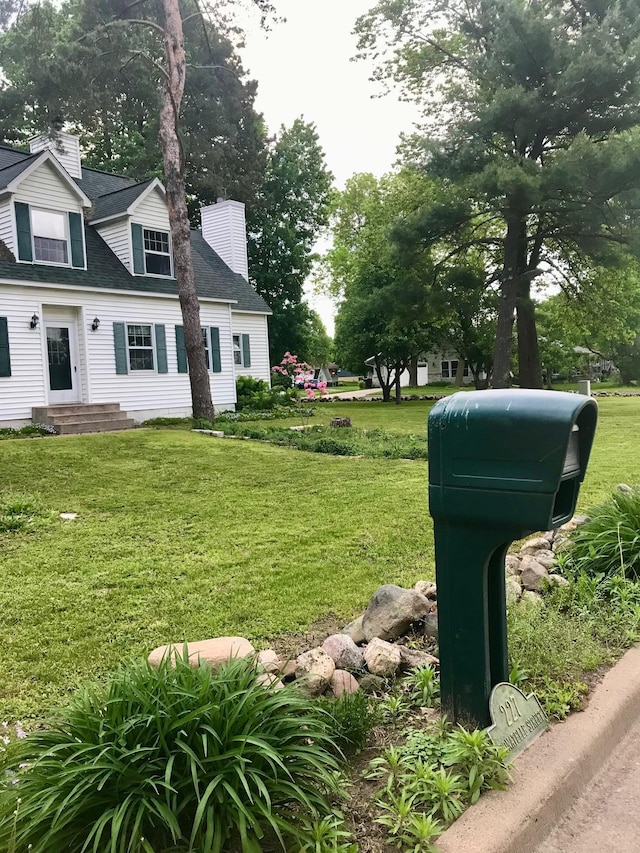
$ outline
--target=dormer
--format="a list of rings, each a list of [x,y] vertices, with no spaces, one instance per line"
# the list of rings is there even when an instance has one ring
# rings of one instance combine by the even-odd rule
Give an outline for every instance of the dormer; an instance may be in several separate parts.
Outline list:
[[[84,239],[83,211],[91,207],[91,202],[51,151],[47,150],[31,155],[0,171],[0,224],[4,224],[4,241],[18,262],[26,263],[86,268],[86,253]]]
[[[166,278],[174,277],[170,228],[165,189],[158,179],[151,180],[112,192],[96,199],[90,223],[132,275],[139,275]]]

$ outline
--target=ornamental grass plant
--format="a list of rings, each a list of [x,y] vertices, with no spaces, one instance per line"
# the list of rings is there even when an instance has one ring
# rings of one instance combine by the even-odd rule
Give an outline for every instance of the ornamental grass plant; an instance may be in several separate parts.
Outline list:
[[[179,658],[174,665],[167,659],[156,669],[143,660],[121,667],[105,686],[98,685],[79,691],[54,724],[17,742],[7,755],[0,783],[0,849],[12,853],[103,853],[252,853],[270,850],[290,850],[305,843],[305,825],[331,814],[327,796],[334,782],[338,765],[327,716],[294,688],[274,690],[260,683],[254,664],[233,660],[215,672],[203,664],[194,668]]]

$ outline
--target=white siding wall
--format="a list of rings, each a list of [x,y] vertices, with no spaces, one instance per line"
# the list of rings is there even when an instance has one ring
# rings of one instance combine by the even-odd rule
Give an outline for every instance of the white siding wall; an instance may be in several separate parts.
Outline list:
[[[251,368],[235,365],[236,376],[243,375],[249,375],[270,383],[271,375],[269,357],[267,317],[264,315],[244,313],[232,311],[233,335],[250,334],[250,344]]]
[[[13,207],[11,199],[9,198],[0,203],[0,238],[13,253],[17,255],[17,249],[15,245],[12,211]]]
[[[177,372],[175,325],[183,325],[178,299],[77,292],[43,287],[9,286],[0,284],[0,315],[8,317],[12,377],[0,377],[0,425],[30,421],[32,406],[47,405],[48,386],[45,336],[42,322],[36,330],[29,329],[29,319],[35,311],[41,318],[47,306],[70,306],[78,309],[80,371],[84,398],[81,402],[119,402],[124,411],[139,420],[160,415],[188,415],[192,409],[188,375]],[[155,324],[165,324],[167,343],[168,374],[159,374],[155,371],[134,371],[122,376],[115,373],[113,322]],[[203,326],[216,326],[220,329],[222,373],[210,374],[213,398],[216,409],[232,408],[235,402],[235,383],[231,337],[231,319],[228,305],[201,302],[201,318]],[[95,315],[100,319],[100,327],[95,333],[89,329]],[[260,348],[256,342],[256,365]],[[252,337],[252,359],[255,344]]]
[[[245,205],[241,202],[230,200],[226,200],[201,208],[202,235],[205,240],[228,266],[235,272],[241,275],[248,281],[248,266],[245,215]]]
[[[130,225],[129,220],[126,218],[113,222],[109,222],[96,226],[96,230],[125,267],[131,272],[131,248]]]
[[[168,231],[170,227],[167,207],[166,202],[158,190],[154,190],[136,207],[131,220],[141,224],[145,228]]]
[[[21,182],[15,195],[16,201],[42,208],[61,211],[70,211],[82,213],[82,206],[79,198],[66,183],[62,180],[49,163],[44,163]]]

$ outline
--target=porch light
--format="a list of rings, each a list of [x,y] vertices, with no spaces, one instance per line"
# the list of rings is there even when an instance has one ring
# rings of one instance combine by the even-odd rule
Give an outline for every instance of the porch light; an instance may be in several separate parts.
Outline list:
[[[38,325],[39,321],[39,317],[35,312],[30,319],[29,325],[31,329],[35,329]]]
[[[91,330],[93,331],[97,331],[99,327],[100,323],[100,319],[96,316],[93,320],[91,324]]]

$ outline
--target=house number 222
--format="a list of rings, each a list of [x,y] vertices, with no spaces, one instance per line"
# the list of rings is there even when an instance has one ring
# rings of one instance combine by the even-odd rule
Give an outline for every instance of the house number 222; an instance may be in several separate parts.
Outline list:
[[[503,704],[499,705],[499,710],[504,716],[507,725],[510,726],[514,724],[522,715],[516,704],[515,697],[513,697],[506,700]]]

